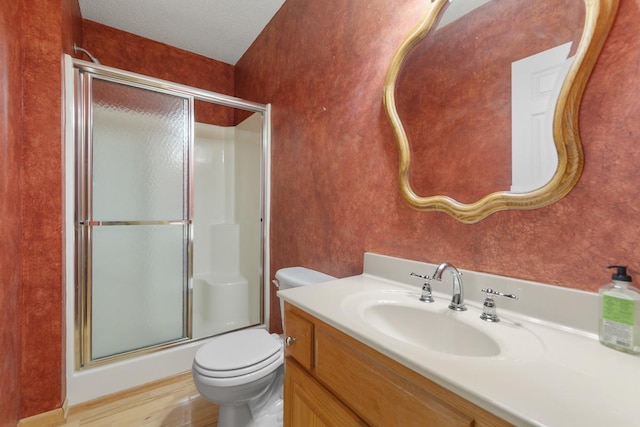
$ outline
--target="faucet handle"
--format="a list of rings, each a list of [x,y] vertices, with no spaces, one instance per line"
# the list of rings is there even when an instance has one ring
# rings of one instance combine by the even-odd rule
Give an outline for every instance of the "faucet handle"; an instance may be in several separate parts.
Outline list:
[[[422,292],[419,300],[423,302],[427,302],[432,303],[434,302],[434,297],[433,299],[430,283],[431,279],[428,275],[423,275],[412,272],[410,275],[424,279],[425,281],[422,287]]]
[[[490,295],[494,295],[508,298],[517,300],[518,298],[516,295],[512,294],[507,294],[497,291],[494,290],[490,288],[485,288],[487,289],[482,289],[482,293],[483,291],[488,299]]]
[[[480,317],[483,320],[490,322],[499,322],[500,320],[499,316],[497,315],[496,306],[493,296],[497,296],[504,297],[516,300],[519,298],[513,294],[507,294],[494,290],[490,288],[482,289],[485,294],[485,300],[483,304],[483,312]]]

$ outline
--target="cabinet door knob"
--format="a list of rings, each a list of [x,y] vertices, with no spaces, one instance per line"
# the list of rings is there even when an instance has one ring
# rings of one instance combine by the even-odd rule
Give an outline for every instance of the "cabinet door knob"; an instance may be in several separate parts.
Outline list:
[[[287,336],[285,340],[286,345],[289,346],[293,345],[296,341],[296,339],[295,337]]]

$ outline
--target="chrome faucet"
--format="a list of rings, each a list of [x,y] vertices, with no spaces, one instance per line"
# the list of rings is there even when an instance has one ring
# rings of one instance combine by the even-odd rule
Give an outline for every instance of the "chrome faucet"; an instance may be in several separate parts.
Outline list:
[[[431,279],[442,280],[442,275],[446,269],[450,269],[453,277],[453,284],[452,299],[449,308],[456,311],[464,311],[467,309],[464,301],[464,292],[461,274],[455,266],[447,262],[439,264]]]

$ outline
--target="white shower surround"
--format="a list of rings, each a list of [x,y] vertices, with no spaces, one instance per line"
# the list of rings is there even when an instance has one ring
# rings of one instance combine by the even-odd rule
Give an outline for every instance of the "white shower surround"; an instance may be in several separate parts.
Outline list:
[[[190,370],[195,353],[200,346],[207,343],[210,339],[203,339],[142,356],[82,371],[75,371],[75,277],[74,260],[75,256],[74,215],[75,185],[75,122],[73,101],[74,97],[73,60],[69,55],[65,55],[65,92],[64,113],[65,121],[64,144],[65,182],[64,197],[64,207],[65,261],[64,265],[65,289],[65,328],[66,392],[65,405],[74,405],[113,393],[188,371]],[[263,238],[265,243],[263,249],[263,282],[264,296],[263,300],[264,324],[269,324],[269,303],[270,298],[269,285],[269,244],[270,202],[270,105],[265,105],[263,111],[264,119],[261,125],[265,127],[262,142],[263,153],[262,158],[265,181],[262,194],[263,212]],[[181,86],[191,92],[221,99],[223,105],[242,107],[244,103],[254,108],[255,104],[226,96],[191,88]],[[243,175],[235,179],[244,179]]]
[[[255,114],[235,127],[225,127],[195,123],[194,207],[193,320],[193,338],[200,338],[259,323],[260,287],[260,144],[261,122],[259,115]]]

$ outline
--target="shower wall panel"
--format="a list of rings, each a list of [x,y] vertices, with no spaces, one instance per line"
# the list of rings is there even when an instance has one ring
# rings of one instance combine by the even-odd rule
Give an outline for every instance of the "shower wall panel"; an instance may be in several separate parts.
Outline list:
[[[239,266],[241,274],[248,280],[250,288],[250,311],[250,323],[256,323],[260,321],[261,291],[261,271],[255,266],[260,266],[262,253],[260,241],[261,237],[261,199],[261,148],[260,144],[262,129],[261,115],[254,114],[236,126],[235,163],[235,179],[236,191],[234,192],[235,220],[240,226],[240,262]]]
[[[195,192],[193,237],[194,257],[193,311],[194,338],[200,338],[260,323],[261,279],[261,224],[261,115],[255,113],[252,117],[234,128],[196,123],[194,187]]]

